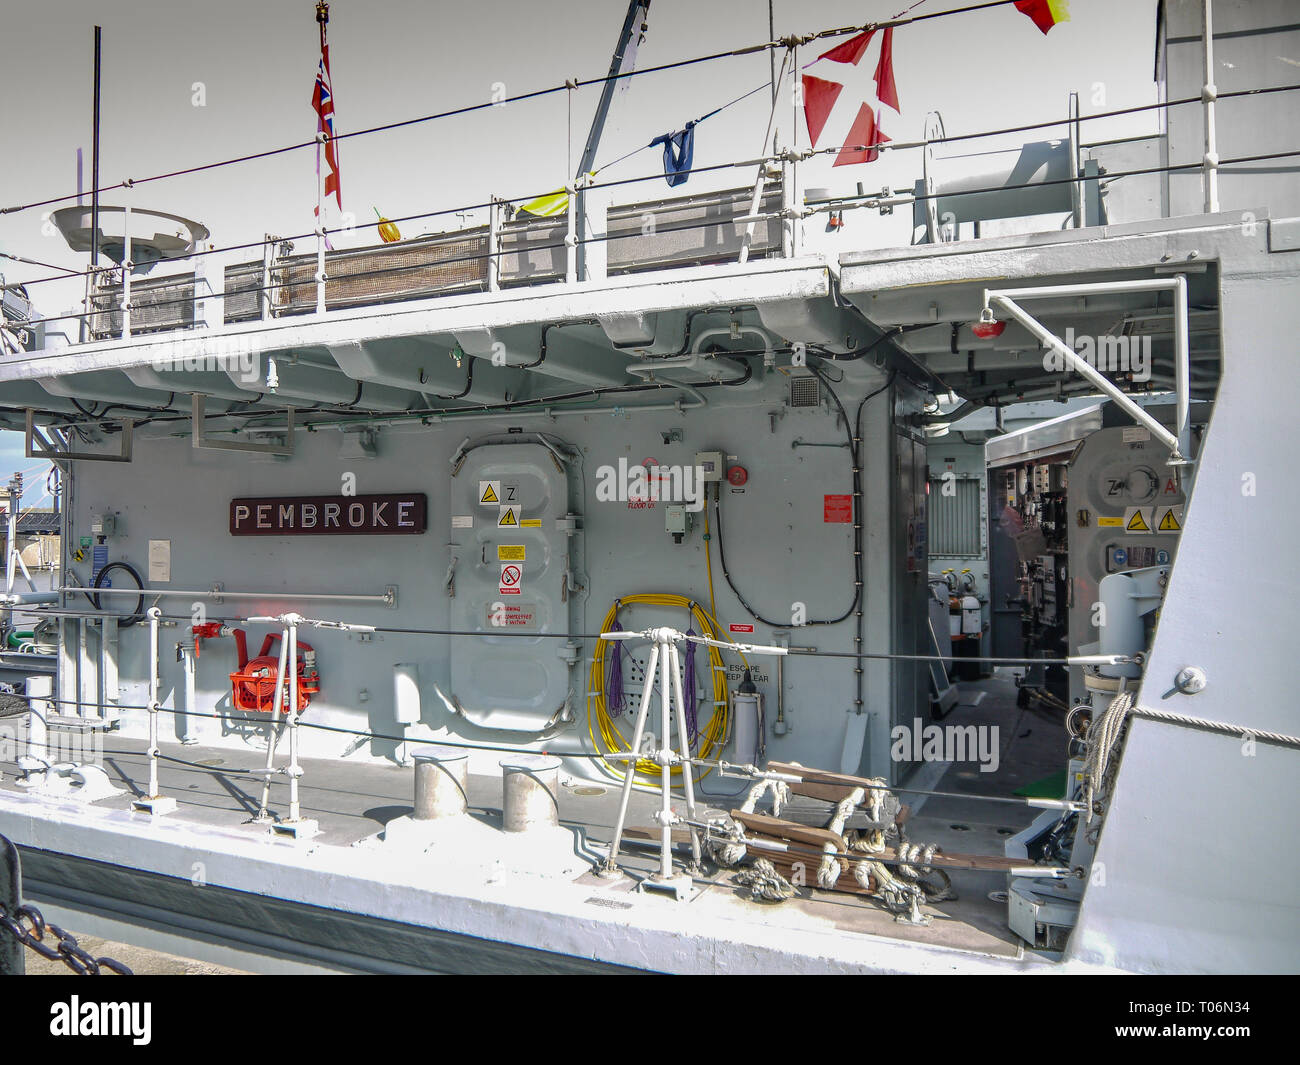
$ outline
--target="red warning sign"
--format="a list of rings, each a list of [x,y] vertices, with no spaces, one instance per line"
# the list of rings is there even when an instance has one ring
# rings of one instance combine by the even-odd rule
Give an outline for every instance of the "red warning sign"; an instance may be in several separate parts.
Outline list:
[[[733,633],[739,633],[752,634],[754,631],[754,626],[751,624],[743,624],[733,623],[729,625],[729,631]]]
[[[824,498],[824,523],[852,523],[852,496],[845,494],[826,494]]]
[[[495,628],[516,628],[531,629],[537,620],[534,605],[511,601],[510,603],[498,602],[487,605],[486,617],[488,625]]]

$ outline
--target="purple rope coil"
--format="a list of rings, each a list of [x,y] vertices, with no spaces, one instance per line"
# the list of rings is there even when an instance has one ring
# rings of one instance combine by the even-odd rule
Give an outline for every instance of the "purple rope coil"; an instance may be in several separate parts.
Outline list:
[[[623,641],[613,641],[613,655],[607,667],[606,686],[606,700],[611,717],[619,717],[626,709],[626,695],[624,690],[623,667]],[[611,626],[611,631],[623,631],[623,627],[616,619]]]
[[[697,713],[697,694],[695,680],[695,663],[696,643],[687,641],[683,664],[683,690],[684,712],[689,741],[692,746],[696,744],[698,736]],[[686,635],[691,636],[698,635],[690,628]]]

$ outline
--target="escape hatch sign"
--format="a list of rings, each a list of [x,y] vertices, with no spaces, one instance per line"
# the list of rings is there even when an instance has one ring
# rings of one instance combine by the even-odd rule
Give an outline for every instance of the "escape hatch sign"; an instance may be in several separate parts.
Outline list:
[[[230,502],[229,525],[231,535],[293,536],[320,535],[398,535],[424,533],[427,525],[427,496],[423,493],[403,494],[236,498]]]

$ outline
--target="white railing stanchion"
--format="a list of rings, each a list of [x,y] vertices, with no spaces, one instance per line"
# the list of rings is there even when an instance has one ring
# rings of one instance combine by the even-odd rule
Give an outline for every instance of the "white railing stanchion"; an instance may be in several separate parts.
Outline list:
[[[318,192],[316,226],[316,272],[315,277],[316,313],[324,313],[326,309],[325,292],[325,263],[326,241],[325,214],[325,165],[318,163]],[[328,136],[323,130],[317,134],[318,146],[318,160],[325,155]]]
[[[288,651],[287,628],[282,636],[276,676],[277,680],[268,737],[264,780],[258,814],[252,819],[253,823],[273,823],[274,819],[269,811],[271,779],[274,772],[274,755],[278,739],[280,719],[284,703],[284,681]]]
[[[148,694],[149,732],[149,781],[146,795],[131,802],[134,810],[156,816],[175,811],[177,807],[176,799],[162,795],[159,777],[159,742],[158,725],[159,703],[159,631],[161,612],[156,605],[146,611],[149,622],[149,663]]]
[[[693,776],[693,767],[690,759],[689,742],[685,712],[681,664],[678,648],[674,642],[669,642],[670,662],[669,675],[671,679],[676,715],[676,725],[684,756],[681,764],[688,819],[693,822],[698,821]],[[692,863],[687,872],[693,875],[702,875],[700,841],[698,832],[691,830]],[[688,683],[694,683],[694,678],[689,678]]]
[[[644,675],[644,686],[636,716],[632,742],[627,751],[603,755],[607,761],[622,761],[626,766],[620,805],[608,854],[596,871],[602,877],[622,876],[618,861],[637,764],[643,757],[656,763],[660,771],[661,808],[653,817],[660,825],[661,845],[659,870],[638,882],[637,890],[670,893],[679,901],[687,901],[696,894],[692,877],[701,874],[701,848],[692,772],[694,761],[686,725],[680,659],[676,644],[683,641],[753,654],[785,656],[788,648],[764,645],[739,644],[690,635],[663,627],[642,631],[624,631],[601,633],[601,640],[611,641],[640,639],[652,641]],[[661,736],[656,737],[656,749],[643,755],[641,748],[653,690],[657,682],[661,695]],[[692,862],[682,872],[674,872],[672,857],[672,828],[678,825],[687,825],[691,836]],[[679,818],[671,809],[671,772],[674,766],[682,766],[687,816]],[[678,749],[673,749],[671,736],[675,719]]]
[[[565,239],[566,255],[566,272],[565,277],[566,283],[573,283],[577,281],[577,265],[578,251],[577,234],[578,188],[582,179],[578,179],[565,189],[568,194],[568,203],[566,213],[567,226]]]
[[[259,811],[250,823],[268,824],[273,834],[301,839],[309,838],[319,833],[318,822],[301,817],[300,782],[303,772],[300,760],[299,723],[298,628],[303,624],[349,631],[373,631],[373,627],[306,619],[300,614],[289,613],[276,617],[248,617],[249,622],[277,622],[282,625],[281,642],[267,751],[264,783]],[[271,779],[274,774],[274,756],[282,710],[290,734],[290,750],[289,763],[283,770],[289,781],[289,810],[286,819],[278,820],[269,813],[269,798]]]
[[[299,762],[299,696],[298,669],[297,624],[295,620],[287,627],[288,649],[288,723],[290,735],[290,763],[287,771],[290,792],[289,821],[295,823],[301,820],[299,782],[302,772]]]
[[[643,688],[640,703],[635,721],[633,735],[625,768],[625,774],[618,812],[608,855],[599,872],[604,877],[617,877],[623,875],[617,861],[621,847],[626,818],[644,734],[645,724],[654,686],[649,679],[655,675],[660,653],[659,645],[656,641],[651,647],[644,675],[648,679]]]
[[[503,215],[502,203],[494,196],[490,196],[490,200],[487,242],[486,287],[490,293],[500,290],[500,278],[501,274],[500,261],[501,227]]]
[[[271,284],[273,248],[273,239],[271,234],[264,234],[261,276],[259,291],[259,316],[262,321],[268,321],[271,317]]]
[[[1202,26],[1204,78],[1201,95],[1204,115],[1204,146],[1203,169],[1204,207],[1206,214],[1218,213],[1219,209],[1218,184],[1218,171],[1219,159],[1217,151],[1216,111],[1217,89],[1214,79],[1214,58],[1212,0],[1202,0]]]
[[[131,282],[132,266],[131,209],[129,204],[124,207],[124,251],[122,265],[122,283],[121,306],[122,318],[121,339],[129,339],[131,335]]]

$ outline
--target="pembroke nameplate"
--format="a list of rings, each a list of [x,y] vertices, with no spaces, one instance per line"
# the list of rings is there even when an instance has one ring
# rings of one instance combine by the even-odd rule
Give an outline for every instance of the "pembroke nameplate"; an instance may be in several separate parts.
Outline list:
[[[299,536],[303,535],[391,535],[424,533],[427,527],[427,496],[423,493],[339,496],[255,497],[234,498],[230,502],[229,526],[231,535]]]

